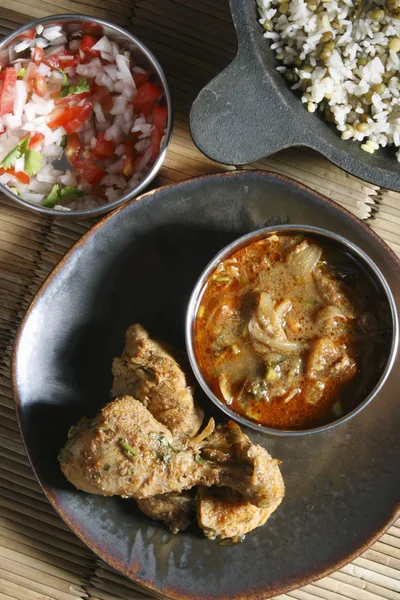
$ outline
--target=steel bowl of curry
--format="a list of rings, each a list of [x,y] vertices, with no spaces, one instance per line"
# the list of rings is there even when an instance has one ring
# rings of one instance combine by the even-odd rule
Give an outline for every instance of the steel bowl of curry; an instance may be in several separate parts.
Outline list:
[[[186,342],[190,362],[199,383],[210,399],[230,417],[256,430],[279,435],[302,435],[326,430],[346,421],[361,411],[378,394],[389,374],[395,358],[398,342],[398,322],[395,304],[390,288],[379,269],[366,253],[349,241],[327,230],[301,225],[285,225],[258,230],[242,237],[221,250],[207,266],[197,282],[190,298],[186,320]]]

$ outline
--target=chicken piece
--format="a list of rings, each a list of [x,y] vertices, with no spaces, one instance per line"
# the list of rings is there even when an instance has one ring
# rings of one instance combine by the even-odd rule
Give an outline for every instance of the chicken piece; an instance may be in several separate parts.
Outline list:
[[[199,525],[207,537],[212,540],[216,539],[220,540],[230,538],[234,541],[239,541],[247,533],[264,524],[270,516],[276,509],[282,501],[282,495],[277,495],[276,500],[269,506],[265,508],[259,508],[250,503],[240,494],[232,489],[220,487],[220,488],[215,487],[209,488],[199,487],[197,493],[197,516]]]
[[[154,519],[165,521],[170,530],[174,533],[186,528],[189,524],[193,508],[193,497],[185,492],[181,493],[165,494],[137,501],[139,509],[147,516]],[[157,400],[149,405],[147,401],[148,393],[143,381],[150,375],[146,372],[140,381],[141,385],[133,393],[139,401],[143,401],[156,419],[170,427],[171,432],[175,435],[181,431],[181,417],[178,398],[180,394],[180,386],[175,399],[175,390],[170,393],[157,394]],[[252,528],[264,523],[267,517],[263,520],[265,509],[257,509],[242,498],[239,503],[234,496],[230,505],[226,494],[219,515],[224,509],[230,516],[231,528],[233,532],[236,510],[237,515],[235,535],[242,535]],[[152,341],[140,325],[133,325],[127,333],[127,345],[123,357],[114,361],[114,374],[128,372],[129,376],[134,373],[133,368],[129,369],[123,362],[124,358],[128,353],[135,355],[137,343],[133,340],[143,339],[146,346],[156,346],[157,351],[163,355],[165,354],[165,348],[161,343]],[[115,377],[114,384],[114,392],[125,392],[130,389],[122,379]],[[164,400],[174,407],[167,415],[169,419],[167,423],[164,419],[165,413]],[[198,514],[203,514],[207,507],[202,508],[203,496],[199,496],[197,503],[198,509]],[[246,508],[252,516],[250,525],[244,526]],[[175,368],[180,369],[169,350],[167,358],[175,363]],[[170,419],[176,409],[180,411],[177,419]],[[262,513],[257,517],[258,510]]]
[[[351,380],[357,374],[357,366],[355,361],[337,344],[330,337],[322,337],[317,340],[310,352],[307,363],[307,380],[304,393],[307,402],[311,404],[315,404],[321,399],[325,392],[326,383],[328,382],[331,388],[334,386],[338,388],[345,383]]]
[[[139,509],[147,516],[153,519],[164,521],[171,532],[175,534],[185,529],[190,525],[191,521],[190,517],[195,512],[195,500],[193,496],[190,492],[182,492],[180,493],[173,493],[165,494],[139,500],[137,502]]]
[[[313,275],[317,288],[319,292],[328,304],[332,305],[340,309],[350,318],[354,318],[354,310],[350,301],[345,292],[344,285],[325,268],[314,269]]]
[[[234,422],[219,427],[204,439],[203,433],[193,439],[174,437],[169,430],[155,419],[143,404],[127,395],[108,403],[93,421],[85,419],[70,430],[68,442],[60,454],[61,469],[68,480],[79,489],[90,493],[108,496],[116,495],[140,499],[171,492],[179,492],[197,485],[209,486],[214,485],[231,487],[239,492],[254,505],[266,507],[272,505],[278,495],[284,496],[284,486],[277,461],[271,458],[265,449],[252,443]]]
[[[126,346],[122,357],[114,360],[113,367],[114,381],[112,395],[130,394],[143,403],[157,420],[167,426],[175,434],[195,435],[201,425],[203,414],[200,408],[196,406],[192,398],[190,388],[187,386],[185,376],[169,349],[163,344],[150,338],[144,328],[137,324],[129,328],[126,335]],[[171,531],[176,532],[189,526],[191,513],[193,512],[193,498],[188,494],[183,493],[182,497],[178,494],[166,494],[138,501],[138,507],[146,516],[158,520],[164,520]]]
[[[130,394],[143,403],[157,420],[167,426],[174,435],[185,434],[190,436],[195,435],[200,428],[203,416],[202,409],[195,404],[182,369],[175,359],[171,350],[163,343],[152,339],[142,325],[136,324],[130,327],[126,334],[126,344],[122,357],[114,359],[113,366],[114,382],[112,392],[114,396]],[[174,533],[184,529],[189,525],[194,503],[193,497],[187,493],[181,494],[166,494],[137,501],[139,509],[147,516],[153,519],[165,521],[169,529]]]
[[[322,337],[317,340],[309,355],[307,365],[307,375],[312,379],[319,379],[334,375],[340,377],[341,382],[347,381],[355,375],[356,369],[356,364],[333,340],[328,337]]]
[[[113,396],[130,395],[144,404],[156,419],[176,435],[191,436],[195,435],[201,426],[203,418],[203,411],[195,404],[190,387],[187,385],[186,376],[166,345],[151,338],[146,330],[140,324],[134,324],[127,330],[125,348],[121,357],[114,359],[112,369],[114,377],[112,392]]]

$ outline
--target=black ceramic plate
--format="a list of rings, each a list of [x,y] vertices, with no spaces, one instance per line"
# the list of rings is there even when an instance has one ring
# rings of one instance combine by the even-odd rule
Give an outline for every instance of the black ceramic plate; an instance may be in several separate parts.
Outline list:
[[[297,94],[290,89],[285,80],[276,70],[277,62],[267,40],[263,36],[264,31],[258,21],[256,0],[230,0],[230,6],[238,40],[238,52],[233,62],[221,73],[204,87],[193,104],[191,111],[191,133],[198,148],[212,159],[222,163],[240,165],[253,162],[290,146],[304,146],[317,150],[334,163],[354,175],[380,186],[400,191],[400,163],[396,160],[394,148],[386,148],[371,155],[361,150],[359,142],[343,141],[335,128],[327,123],[316,113],[308,113]]]
[[[83,541],[116,568],[151,591],[176,599],[191,598],[266,598],[322,576],[349,561],[380,535],[396,516],[399,498],[400,412],[398,408],[399,364],[395,365],[389,380],[377,398],[351,421],[325,433],[290,439],[247,432],[253,440],[265,445],[273,456],[283,459],[282,470],[288,491],[282,505],[264,526],[249,535],[241,545],[228,547],[206,540],[195,528],[174,536],[138,512],[133,501],[87,495],[69,486],[58,468],[57,453],[66,438],[68,428],[83,415],[92,416],[109,398],[112,358],[122,351],[125,329],[136,320],[172,344],[183,347],[185,309],[192,287],[205,265],[218,250],[238,236],[265,225],[293,222],[325,227],[348,238],[365,250],[383,271],[399,304],[400,298],[400,269],[396,257],[368,227],[332,202],[290,180],[268,173],[243,171],[205,177],[160,189],[143,196],[139,202],[128,203],[89,231],[66,256],[45,283],[25,317],[16,340],[13,365],[14,389],[21,429],[34,470],[50,502]]]

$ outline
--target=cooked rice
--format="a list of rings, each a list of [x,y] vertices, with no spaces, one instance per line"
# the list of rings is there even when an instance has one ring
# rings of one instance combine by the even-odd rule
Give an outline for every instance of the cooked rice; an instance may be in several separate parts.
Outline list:
[[[400,0],[387,0],[389,10],[383,1],[326,0],[257,0],[261,24],[265,30],[264,37],[270,40],[272,48],[281,62],[277,69],[289,82],[293,90],[301,90],[301,99],[309,112],[322,111],[327,121],[334,123],[341,134],[342,139],[362,142],[361,148],[371,154],[380,147],[388,145],[400,146],[400,96],[399,77],[400,55],[400,21],[392,16],[400,16]],[[400,149],[395,154],[400,162]]]

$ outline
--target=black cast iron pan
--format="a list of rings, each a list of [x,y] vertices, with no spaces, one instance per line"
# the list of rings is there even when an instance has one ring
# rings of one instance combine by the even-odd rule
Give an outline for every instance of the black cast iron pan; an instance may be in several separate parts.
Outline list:
[[[359,142],[343,141],[334,126],[328,124],[316,113],[308,113],[301,102],[299,95],[292,91],[284,79],[276,70],[277,61],[268,41],[263,36],[263,30],[258,21],[256,0],[230,0],[230,6],[238,40],[238,52],[233,62],[221,73],[202,89],[192,106],[190,118],[191,133],[195,143],[202,152],[215,161],[227,164],[242,165],[259,160],[287,147],[304,146],[316,150],[340,167],[354,175],[374,184],[400,192],[400,163],[396,160],[394,148],[382,149],[371,155],[361,150]]]

